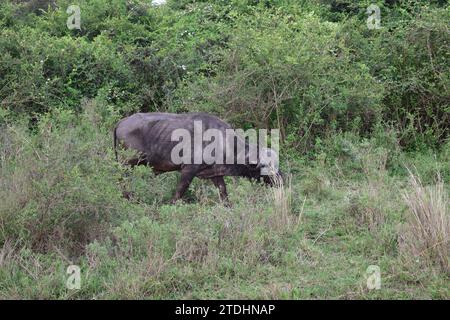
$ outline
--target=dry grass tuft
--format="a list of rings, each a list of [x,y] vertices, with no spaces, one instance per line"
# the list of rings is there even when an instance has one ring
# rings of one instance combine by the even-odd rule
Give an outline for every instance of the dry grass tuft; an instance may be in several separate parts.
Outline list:
[[[428,262],[437,264],[446,272],[450,271],[449,263],[450,241],[450,220],[448,208],[449,204],[449,200],[444,188],[444,184],[440,177],[435,185],[427,187],[423,186],[421,179],[410,171],[410,182],[411,190],[404,192],[403,197],[409,209],[408,211],[407,224],[401,237],[401,249],[416,259],[424,259]]]
[[[13,258],[14,254],[15,246],[12,241],[8,240],[6,240],[3,244],[3,245],[0,249],[0,267],[5,267]]]
[[[302,215],[302,211],[297,218],[292,213],[292,190],[291,177],[289,176],[283,178],[279,175],[271,175],[273,186],[271,189],[271,195],[273,199],[274,207],[274,216],[272,220],[273,226],[278,230],[286,229],[286,227],[289,231],[292,227],[297,226],[300,222]]]

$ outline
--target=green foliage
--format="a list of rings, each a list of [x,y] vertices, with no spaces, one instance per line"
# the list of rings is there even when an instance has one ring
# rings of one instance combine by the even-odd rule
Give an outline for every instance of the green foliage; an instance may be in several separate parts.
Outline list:
[[[386,63],[389,67],[387,93],[385,99],[386,111],[385,120],[395,124],[401,133],[401,143],[408,146],[414,145],[420,147],[435,145],[445,140],[449,136],[450,110],[450,78],[448,70],[448,62],[450,58],[448,47],[450,42],[449,23],[449,10],[435,10],[424,10],[411,24],[397,30],[388,43],[390,50]]]
[[[2,228],[0,235],[0,242],[19,241],[25,246],[40,252],[47,252],[56,246],[72,255],[82,252],[85,245],[95,239],[104,237],[110,225],[114,225],[119,213],[123,215],[128,206],[121,197],[117,182],[120,177],[120,171],[117,166],[111,166],[110,135],[103,135],[101,130],[85,115],[79,123],[72,112],[56,109],[51,115],[47,114],[40,117],[39,124],[35,134],[31,134],[22,126],[7,126],[2,128],[1,153],[2,162],[1,173],[1,186],[0,224]]]
[[[248,124],[258,127],[279,128],[283,136],[297,148],[304,151],[309,149],[314,137],[340,130],[348,131],[354,129],[365,133],[374,125],[380,112],[380,104],[383,94],[383,87],[371,76],[368,68],[363,63],[354,63],[350,50],[339,37],[340,27],[335,24],[321,21],[313,15],[307,14],[294,17],[275,12],[256,10],[251,17],[244,16],[236,22],[237,30],[227,49],[214,77],[201,78],[197,89],[195,79],[187,79],[188,85],[180,94],[183,100],[182,106],[196,107],[206,111],[219,112],[239,126],[244,127]]]
[[[144,1],[136,0],[126,2],[114,0],[80,1],[82,30],[70,30],[66,27],[68,0],[53,1],[33,1],[19,4],[7,1],[0,11],[1,30],[0,53],[0,106],[16,113],[38,114],[62,107],[78,112],[82,98],[94,98],[100,93],[108,92],[108,99],[122,114],[138,110],[152,111],[159,110],[179,111],[202,110],[220,114],[241,127],[259,126],[280,128],[286,145],[304,153],[310,150],[316,138],[348,131],[367,136],[380,121],[396,128],[402,146],[417,149],[437,146],[448,137],[449,112],[448,107],[448,8],[442,1],[380,1],[382,30],[369,30],[366,25],[368,1],[355,2],[346,0],[302,2],[285,0],[269,1],[174,1],[165,6],[155,7]]]
[[[234,298],[251,299],[347,298],[351,299],[402,298],[449,299],[448,276],[431,263],[420,264],[410,250],[404,250],[408,227],[408,207],[400,196],[410,189],[407,168],[414,170],[428,187],[440,182],[442,192],[447,192],[450,177],[449,104],[449,6],[445,0],[375,1],[381,10],[381,30],[367,29],[367,7],[374,1],[326,0],[183,0],[156,7],[143,0],[34,0],[24,1],[6,0],[0,6],[0,298],[83,299],[116,298]],[[211,182],[195,180],[184,202],[173,206],[167,204],[176,187],[177,173],[155,176],[148,167],[124,168],[113,158],[111,129],[122,116],[137,111],[203,111],[217,114],[238,127],[280,128],[282,137],[281,166],[292,182],[279,192],[245,180],[226,178],[233,208],[223,207]],[[382,290],[366,290],[365,269],[374,263],[382,269]],[[65,287],[67,265],[78,264],[82,272],[82,288],[74,291]],[[68,5],[77,4],[81,7],[81,30],[69,30],[66,25]],[[444,199],[430,190],[430,198]]]

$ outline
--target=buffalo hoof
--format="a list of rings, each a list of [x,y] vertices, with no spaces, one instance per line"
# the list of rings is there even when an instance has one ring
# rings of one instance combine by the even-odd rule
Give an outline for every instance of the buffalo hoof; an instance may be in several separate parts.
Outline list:
[[[134,197],[134,193],[130,191],[122,191],[122,195],[125,199],[130,200]]]
[[[227,208],[232,208],[233,206],[231,202],[227,200],[223,201],[222,202],[223,206]]]

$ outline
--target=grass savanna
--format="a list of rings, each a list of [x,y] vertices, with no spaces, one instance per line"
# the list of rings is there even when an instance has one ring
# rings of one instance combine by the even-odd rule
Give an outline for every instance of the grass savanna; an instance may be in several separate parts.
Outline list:
[[[155,8],[146,1],[77,1],[81,9],[81,30],[69,30],[66,26],[68,1],[7,1],[0,6],[0,298],[113,299],[237,298],[449,299],[449,183],[450,176],[449,107],[449,8],[445,1],[377,1],[382,15],[381,30],[369,30],[366,25],[368,1],[269,1],[172,1]],[[178,179],[177,172],[155,176],[149,167],[129,169],[114,160],[112,130],[119,119],[136,111],[205,111],[219,116],[239,128],[279,128],[281,132],[281,167],[287,178],[274,189],[243,179],[227,178],[231,207],[222,206],[217,190],[210,182],[195,180],[183,202],[168,205]],[[74,264],[81,267],[81,287],[77,291],[66,288],[67,266]],[[369,265],[380,266],[382,288],[370,291],[366,282]],[[130,200],[122,197],[123,190],[133,191]]]

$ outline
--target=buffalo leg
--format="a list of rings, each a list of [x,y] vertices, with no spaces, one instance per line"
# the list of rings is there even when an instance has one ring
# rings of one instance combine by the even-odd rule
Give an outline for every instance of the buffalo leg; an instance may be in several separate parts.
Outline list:
[[[133,169],[135,166],[142,165],[147,165],[148,163],[145,157],[146,156],[141,156],[137,157],[127,160],[126,164],[132,167]]]
[[[145,155],[139,155],[139,156],[126,160],[126,165],[130,166],[131,170],[132,169],[136,166],[143,165],[147,165],[148,163],[146,158]],[[134,194],[132,191],[127,191],[123,190],[122,193],[123,197],[127,199],[127,200],[131,200],[133,198]],[[128,176],[128,173],[125,173],[125,176]],[[121,181],[123,181],[124,180],[122,176]]]
[[[221,200],[227,205],[229,205],[229,201],[227,192],[226,187],[223,176],[219,176],[211,179],[216,187],[219,189],[219,192]]]
[[[185,192],[187,190],[195,175],[196,174],[194,174],[190,172],[183,172],[182,170],[181,174],[181,178],[177,186],[175,194],[171,202],[173,204],[175,204],[177,200],[181,199]]]

